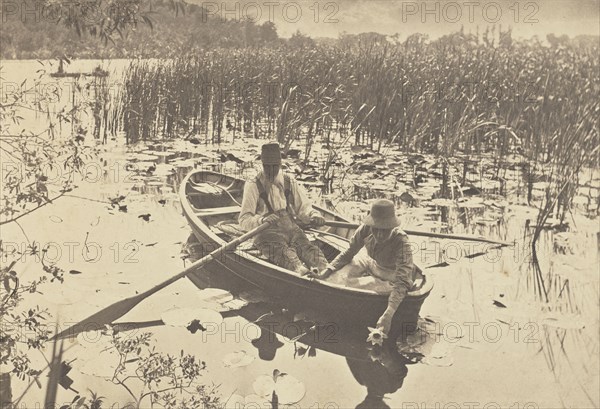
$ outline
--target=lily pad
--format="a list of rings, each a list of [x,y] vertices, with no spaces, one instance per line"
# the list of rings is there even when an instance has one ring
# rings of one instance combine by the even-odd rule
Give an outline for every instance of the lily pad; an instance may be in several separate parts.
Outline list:
[[[175,170],[173,166],[169,164],[157,164],[156,167],[155,171],[152,173],[156,176],[168,176],[174,173]]]
[[[158,159],[158,156],[153,153],[154,154],[142,153],[136,153],[128,156],[132,160],[145,161]]]
[[[249,355],[246,351],[242,350],[240,351],[236,351],[228,354],[223,357],[223,362],[226,367],[231,367],[233,368],[246,366],[253,362],[256,357]]]
[[[438,199],[432,199],[431,201],[427,202],[432,205],[446,207],[452,207],[456,205],[456,204],[453,200],[440,198],[436,198]]]
[[[203,302],[213,302],[221,304],[231,301],[234,297],[230,292],[222,289],[216,288],[208,288],[201,290],[198,294],[198,298]]]
[[[172,151],[162,151],[148,150],[144,150],[146,151],[142,151],[141,154],[145,154],[150,156],[150,155],[158,157],[166,157],[171,156],[176,154],[176,152]]]
[[[508,201],[504,200],[485,200],[484,203],[485,205],[498,208],[504,208],[508,206]]]
[[[459,209],[460,208],[481,208],[485,207],[485,204],[484,204],[482,199],[480,198],[473,197],[464,200],[460,200],[458,204]]]
[[[532,184],[533,189],[539,190],[543,190],[547,189],[550,185],[550,183],[548,182],[543,181],[541,182],[537,182]]]
[[[255,394],[251,394],[246,396],[245,397],[237,394],[233,394],[228,400],[225,405],[225,409],[263,408],[271,407],[270,400],[266,399]]]
[[[498,224],[499,223],[499,219],[480,218],[472,220],[474,223],[483,226],[494,226]]]
[[[238,310],[250,304],[246,301],[241,299],[233,299],[221,305],[231,311],[232,310]]]
[[[270,399],[274,391],[278,398],[279,404],[288,405],[298,402],[303,398],[306,392],[304,384],[293,376],[283,373],[273,375],[261,375],[253,382],[253,388],[257,395],[266,399]]]
[[[246,301],[234,298],[232,294],[225,290],[214,288],[210,288],[199,291],[199,299],[195,304],[199,307],[212,310],[219,312],[222,312],[234,310],[238,310],[248,304]]]

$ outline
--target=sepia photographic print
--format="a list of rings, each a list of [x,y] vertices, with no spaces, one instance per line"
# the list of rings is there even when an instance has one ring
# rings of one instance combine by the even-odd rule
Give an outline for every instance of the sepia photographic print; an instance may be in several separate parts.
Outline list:
[[[543,409],[600,407],[600,132],[600,2],[596,0],[422,0],[0,0],[0,407],[10,409],[372,409]]]

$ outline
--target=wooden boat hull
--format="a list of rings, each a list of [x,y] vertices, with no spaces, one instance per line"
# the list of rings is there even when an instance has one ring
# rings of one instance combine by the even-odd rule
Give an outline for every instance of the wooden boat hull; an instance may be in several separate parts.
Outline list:
[[[387,295],[373,292],[345,287],[306,277],[301,277],[290,271],[269,263],[242,250],[234,250],[204,268],[214,273],[225,272],[231,273],[256,286],[286,305],[295,308],[319,311],[339,323],[363,325],[374,325],[387,307]],[[241,193],[245,181],[217,173],[202,171],[194,171],[187,176],[183,182],[180,191],[183,212],[195,236],[200,244],[200,255],[206,254],[225,243],[207,224],[210,216],[204,217],[192,203],[193,185],[206,182],[222,187],[231,192],[229,196]],[[394,319],[394,328],[415,326],[421,306],[434,285],[426,278],[424,284],[420,289],[410,292],[399,308]],[[340,216],[325,209],[318,208],[328,220],[347,221]],[[329,233],[344,238],[348,237],[353,233],[348,229],[329,229]],[[208,197],[196,201],[208,206],[201,209],[209,209],[205,214],[210,214],[211,202],[216,202],[215,198]],[[221,202],[222,207],[232,205]]]

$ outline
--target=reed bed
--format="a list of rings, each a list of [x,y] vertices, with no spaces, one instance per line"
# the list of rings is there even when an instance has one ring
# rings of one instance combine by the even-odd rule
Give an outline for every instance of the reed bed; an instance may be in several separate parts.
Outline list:
[[[114,131],[124,131],[128,142],[161,138],[192,137],[219,144],[224,135],[235,137],[240,134],[277,139],[287,150],[295,140],[304,139],[306,161],[317,138],[339,147],[340,142],[366,146],[378,151],[384,146],[395,145],[406,151],[439,155],[446,188],[450,182],[450,164],[460,157],[463,164],[463,180],[474,159],[486,155],[493,157],[493,178],[501,180],[507,169],[518,167],[524,177],[530,202],[533,183],[542,180],[549,181],[545,215],[540,221],[552,214],[563,219],[570,208],[581,166],[597,165],[600,67],[597,47],[574,42],[548,47],[535,40],[514,42],[507,33],[502,33],[499,45],[459,32],[429,43],[414,35],[402,44],[364,38],[353,41],[339,41],[334,45],[297,48],[288,47],[270,48],[214,49],[155,64],[136,60],[125,74],[123,92],[113,107]],[[454,190],[445,188],[441,197],[451,196]]]
[[[119,123],[131,142],[144,139],[167,138],[197,134],[208,136],[214,142],[218,142],[225,131],[276,137],[282,142],[334,132],[352,132],[355,143],[378,149],[385,144],[397,144],[407,151],[448,155],[496,152],[502,157],[517,149],[529,160],[544,162],[561,153],[565,141],[583,151],[598,145],[597,123],[599,82],[597,50],[577,46],[549,48],[535,42],[515,42],[499,47],[478,43],[472,38],[458,33],[428,44],[411,40],[400,44],[361,41],[309,48],[251,49],[216,49],[157,64],[140,61],[134,63],[126,74],[124,91],[120,101],[112,108],[119,110]]]
[[[600,143],[598,131],[600,76],[598,46],[574,42],[545,46],[536,40],[513,41],[508,33],[501,33],[499,44],[459,32],[428,43],[416,34],[400,44],[364,37],[325,46],[209,50],[156,64],[136,60],[125,74],[123,93],[113,108],[114,127],[125,132],[128,142],[161,138],[193,138],[219,144],[224,136],[235,137],[240,134],[276,139],[287,149],[297,140],[303,139],[305,163],[317,138],[331,147],[328,161],[336,160],[336,149],[343,145],[363,145],[379,152],[384,146],[396,146],[405,152],[431,154],[438,157],[442,180],[441,197],[453,197],[462,164],[462,186],[468,172],[482,167],[477,158],[492,157],[492,169],[485,169],[490,177],[500,182],[500,194],[508,194],[502,185],[508,170],[521,172],[529,203],[533,203],[533,184],[547,181],[544,199],[535,203],[540,209],[532,241],[536,295],[548,302],[549,282],[537,264],[536,244],[547,219],[553,216],[563,222],[571,210],[583,167],[596,168]],[[330,184],[329,163],[324,166],[323,183]]]

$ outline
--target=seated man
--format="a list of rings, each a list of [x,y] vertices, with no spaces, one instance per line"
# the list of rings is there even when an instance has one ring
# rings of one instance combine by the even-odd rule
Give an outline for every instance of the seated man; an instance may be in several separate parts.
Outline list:
[[[373,202],[370,213],[356,231],[351,239],[349,248],[343,252],[324,270],[316,277],[323,280],[335,272],[336,277],[332,277],[336,282],[345,281],[344,284],[349,284],[366,274],[391,283],[391,290],[388,301],[388,307],[378,321],[377,326],[387,335],[390,329],[394,314],[413,284],[414,276],[419,269],[413,263],[411,250],[407,235],[399,227],[399,221],[396,216],[394,203],[384,198]],[[364,246],[367,254],[358,254]]]
[[[263,171],[259,173],[255,180],[247,181],[244,188],[242,205],[238,221],[243,230],[248,231],[266,222],[271,223],[270,227],[257,235],[254,239],[254,245],[274,264],[294,271],[301,275],[308,273],[310,268],[321,270],[327,266],[327,261],[319,248],[311,243],[303,231],[296,223],[297,218],[304,223],[322,227],[325,221],[320,212],[312,208],[312,204],[308,200],[303,188],[292,178],[280,171],[281,165],[281,155],[279,145],[275,143],[269,143],[262,146],[261,159],[263,166]]]

